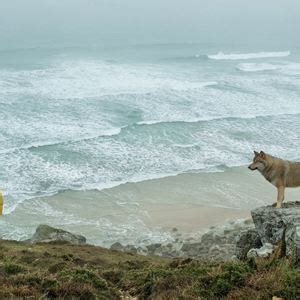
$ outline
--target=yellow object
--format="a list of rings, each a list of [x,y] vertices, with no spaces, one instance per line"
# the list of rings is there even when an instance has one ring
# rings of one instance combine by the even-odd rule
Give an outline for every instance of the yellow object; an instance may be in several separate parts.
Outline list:
[[[0,215],[4,214],[3,213],[3,203],[4,205],[3,201],[3,197],[1,191],[0,194]]]

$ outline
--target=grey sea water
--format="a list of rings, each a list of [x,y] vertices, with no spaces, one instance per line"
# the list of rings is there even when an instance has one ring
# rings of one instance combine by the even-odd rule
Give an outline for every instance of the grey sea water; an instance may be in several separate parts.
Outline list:
[[[300,91],[299,4],[292,0],[281,2],[227,0],[226,5],[218,1],[197,0],[109,1],[103,0],[25,1],[11,0],[0,2],[0,185],[5,201],[4,217],[0,221],[0,232],[8,238],[25,238],[39,222],[47,221],[59,226],[78,226],[76,231],[86,226],[83,233],[100,243],[105,239],[110,242],[127,236],[142,237],[146,227],[136,231],[141,220],[134,215],[137,203],[146,215],[143,204],[154,203],[154,208],[165,199],[171,207],[180,194],[183,201],[194,198],[192,205],[211,205],[249,209],[251,200],[257,205],[262,203],[257,194],[243,198],[247,185],[225,180],[231,174],[230,168],[247,164],[252,158],[252,150],[262,150],[284,158],[300,160]],[[179,177],[178,189],[168,198],[163,181],[157,183],[152,199],[148,198],[147,184],[120,187],[106,190],[124,183],[160,178],[183,173],[201,173],[189,187],[190,177]],[[208,172],[227,170],[217,186],[210,177],[202,176]],[[119,209],[126,218],[120,223],[111,223],[115,217],[97,220],[97,215],[101,210],[101,216],[120,214]],[[174,182],[166,179],[169,191]],[[94,194],[91,190],[100,190],[101,194]],[[58,195],[53,198],[42,198],[50,195]],[[104,235],[99,237],[96,229]]]
[[[73,189],[77,190],[100,189],[126,182],[148,179],[187,172],[221,170],[226,166],[236,166],[248,163],[252,149],[261,149],[291,159],[299,159],[300,109],[300,62],[298,49],[285,49],[253,52],[239,51],[229,51],[219,52],[204,45],[190,43],[186,44],[172,44],[134,45],[127,48],[55,49],[31,48],[0,52],[0,185],[6,197],[5,213],[10,213],[19,202],[39,196],[53,194],[63,190]]]
[[[248,163],[252,149],[263,149],[274,154],[292,159],[299,159],[300,109],[300,61],[297,49],[287,49],[252,52],[219,52],[199,44],[155,44],[149,45],[107,49],[98,48],[86,49],[19,49],[12,51],[2,51],[0,55],[0,184],[7,199],[5,213],[11,212],[19,202],[38,196],[52,194],[69,189],[100,189],[131,181],[136,181],[193,171],[204,171],[221,170],[225,166],[235,166]]]

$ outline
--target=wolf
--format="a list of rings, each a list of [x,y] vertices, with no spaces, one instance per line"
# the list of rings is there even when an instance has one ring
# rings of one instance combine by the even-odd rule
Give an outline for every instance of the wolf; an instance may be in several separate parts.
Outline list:
[[[276,187],[278,192],[277,197],[276,207],[280,208],[284,199],[285,188],[294,187],[300,187],[300,162],[294,162],[286,160],[281,159],[268,154],[262,151],[259,153],[256,151],[254,151],[254,156],[253,161],[248,167],[251,171],[258,170],[264,177],[264,178]]]

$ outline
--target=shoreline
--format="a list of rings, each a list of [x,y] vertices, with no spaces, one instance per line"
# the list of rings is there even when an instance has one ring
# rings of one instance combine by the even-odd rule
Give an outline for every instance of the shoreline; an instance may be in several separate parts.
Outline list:
[[[182,234],[188,236],[205,232],[212,226],[218,226],[230,221],[234,221],[250,217],[250,209],[275,202],[276,190],[256,172],[251,172],[244,167],[227,168],[224,172],[194,173],[188,173],[156,179],[147,180],[136,183],[127,183],[111,188],[101,190],[77,191],[65,191],[53,196],[38,198],[20,204],[15,211],[0,218],[0,236],[5,238],[22,240],[28,238],[39,224],[47,223],[52,226],[79,233],[87,237],[89,243],[108,247],[117,241],[123,244],[138,244],[147,241],[151,243],[168,241],[172,239],[172,229],[176,228]],[[300,191],[296,189],[287,191],[287,200],[291,201],[299,199]]]

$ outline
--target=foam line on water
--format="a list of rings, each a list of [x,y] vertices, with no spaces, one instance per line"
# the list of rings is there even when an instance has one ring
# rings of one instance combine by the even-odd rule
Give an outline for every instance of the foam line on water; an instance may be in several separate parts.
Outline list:
[[[273,71],[277,70],[283,73],[290,75],[297,74],[297,76],[300,72],[300,63],[277,64],[268,63],[242,63],[238,65],[238,69],[245,72],[254,72],[269,71]]]
[[[209,118],[207,117],[200,118],[196,119],[182,120],[162,121],[164,120],[152,120],[142,121],[135,123],[138,125],[155,125],[162,124],[183,123],[198,123],[214,121],[231,120],[239,120],[262,118],[267,118],[279,116],[293,116],[298,115],[300,114],[300,110],[298,111],[293,112],[295,113],[283,113],[279,112],[276,114],[262,114],[248,115],[234,116],[214,117]]]
[[[108,130],[99,134],[91,136],[85,136],[80,138],[76,138],[68,140],[56,140],[41,142],[35,142],[28,144],[23,145],[19,147],[9,148],[8,149],[0,150],[0,154],[5,154],[17,151],[24,150],[28,150],[40,148],[44,147],[48,147],[62,145],[66,145],[66,144],[79,142],[91,140],[102,137],[111,137],[120,134],[122,128],[117,128],[109,130]]]
[[[282,155],[286,153],[289,159],[297,154],[299,118],[291,116],[300,114],[299,99],[295,86],[298,78],[277,72],[265,72],[259,76],[238,72],[232,66],[224,68],[219,64],[207,59],[204,63],[194,64],[183,69],[181,65],[125,64],[90,60],[57,62],[38,70],[0,70],[0,94],[1,116],[0,120],[1,162],[0,179],[1,187],[6,185],[11,206],[31,197],[38,197],[68,189],[101,189],[118,184],[186,172],[192,169],[207,171],[221,164],[228,165],[246,163],[254,146]],[[295,65],[291,70],[284,69],[288,74],[298,72]],[[280,86],[291,86],[290,91]],[[250,54],[258,58],[261,53]],[[268,58],[275,53],[268,52]]]
[[[266,114],[248,115],[232,117],[220,117],[204,118],[185,120],[174,120],[170,121],[158,120],[152,120],[142,121],[135,123],[135,124],[109,130],[100,134],[85,136],[79,138],[75,138],[67,140],[50,140],[43,142],[35,142],[23,145],[19,147],[8,148],[0,150],[0,155],[11,153],[18,151],[27,150],[31,150],[46,147],[50,147],[63,145],[67,145],[71,143],[75,143],[86,142],[98,139],[104,137],[112,137],[117,136],[124,130],[134,130],[135,126],[151,126],[158,125],[182,123],[183,124],[202,123],[218,121],[232,120],[236,120],[263,118],[268,118],[278,116],[292,116],[299,115],[300,111],[296,112],[287,114],[280,113],[276,114]],[[180,147],[188,147],[186,144]]]
[[[212,85],[216,85],[217,81],[193,80],[188,80],[184,78],[176,78],[169,75],[165,70],[158,66],[154,65],[134,65],[109,63],[104,61],[68,61],[63,63],[53,63],[53,66],[43,69],[14,71],[8,70],[0,70],[0,96],[4,96],[15,94],[26,94],[32,96],[36,95],[59,99],[85,99],[89,97],[96,97],[110,95],[135,94],[134,95],[167,89],[177,91],[186,91],[196,89],[201,89]]]
[[[227,53],[220,52],[216,54],[208,55],[209,60],[210,59],[217,60],[241,60],[254,59],[267,58],[286,57],[290,55],[292,53],[289,51],[281,51],[277,52],[267,52],[247,53],[231,53],[225,54]]]

